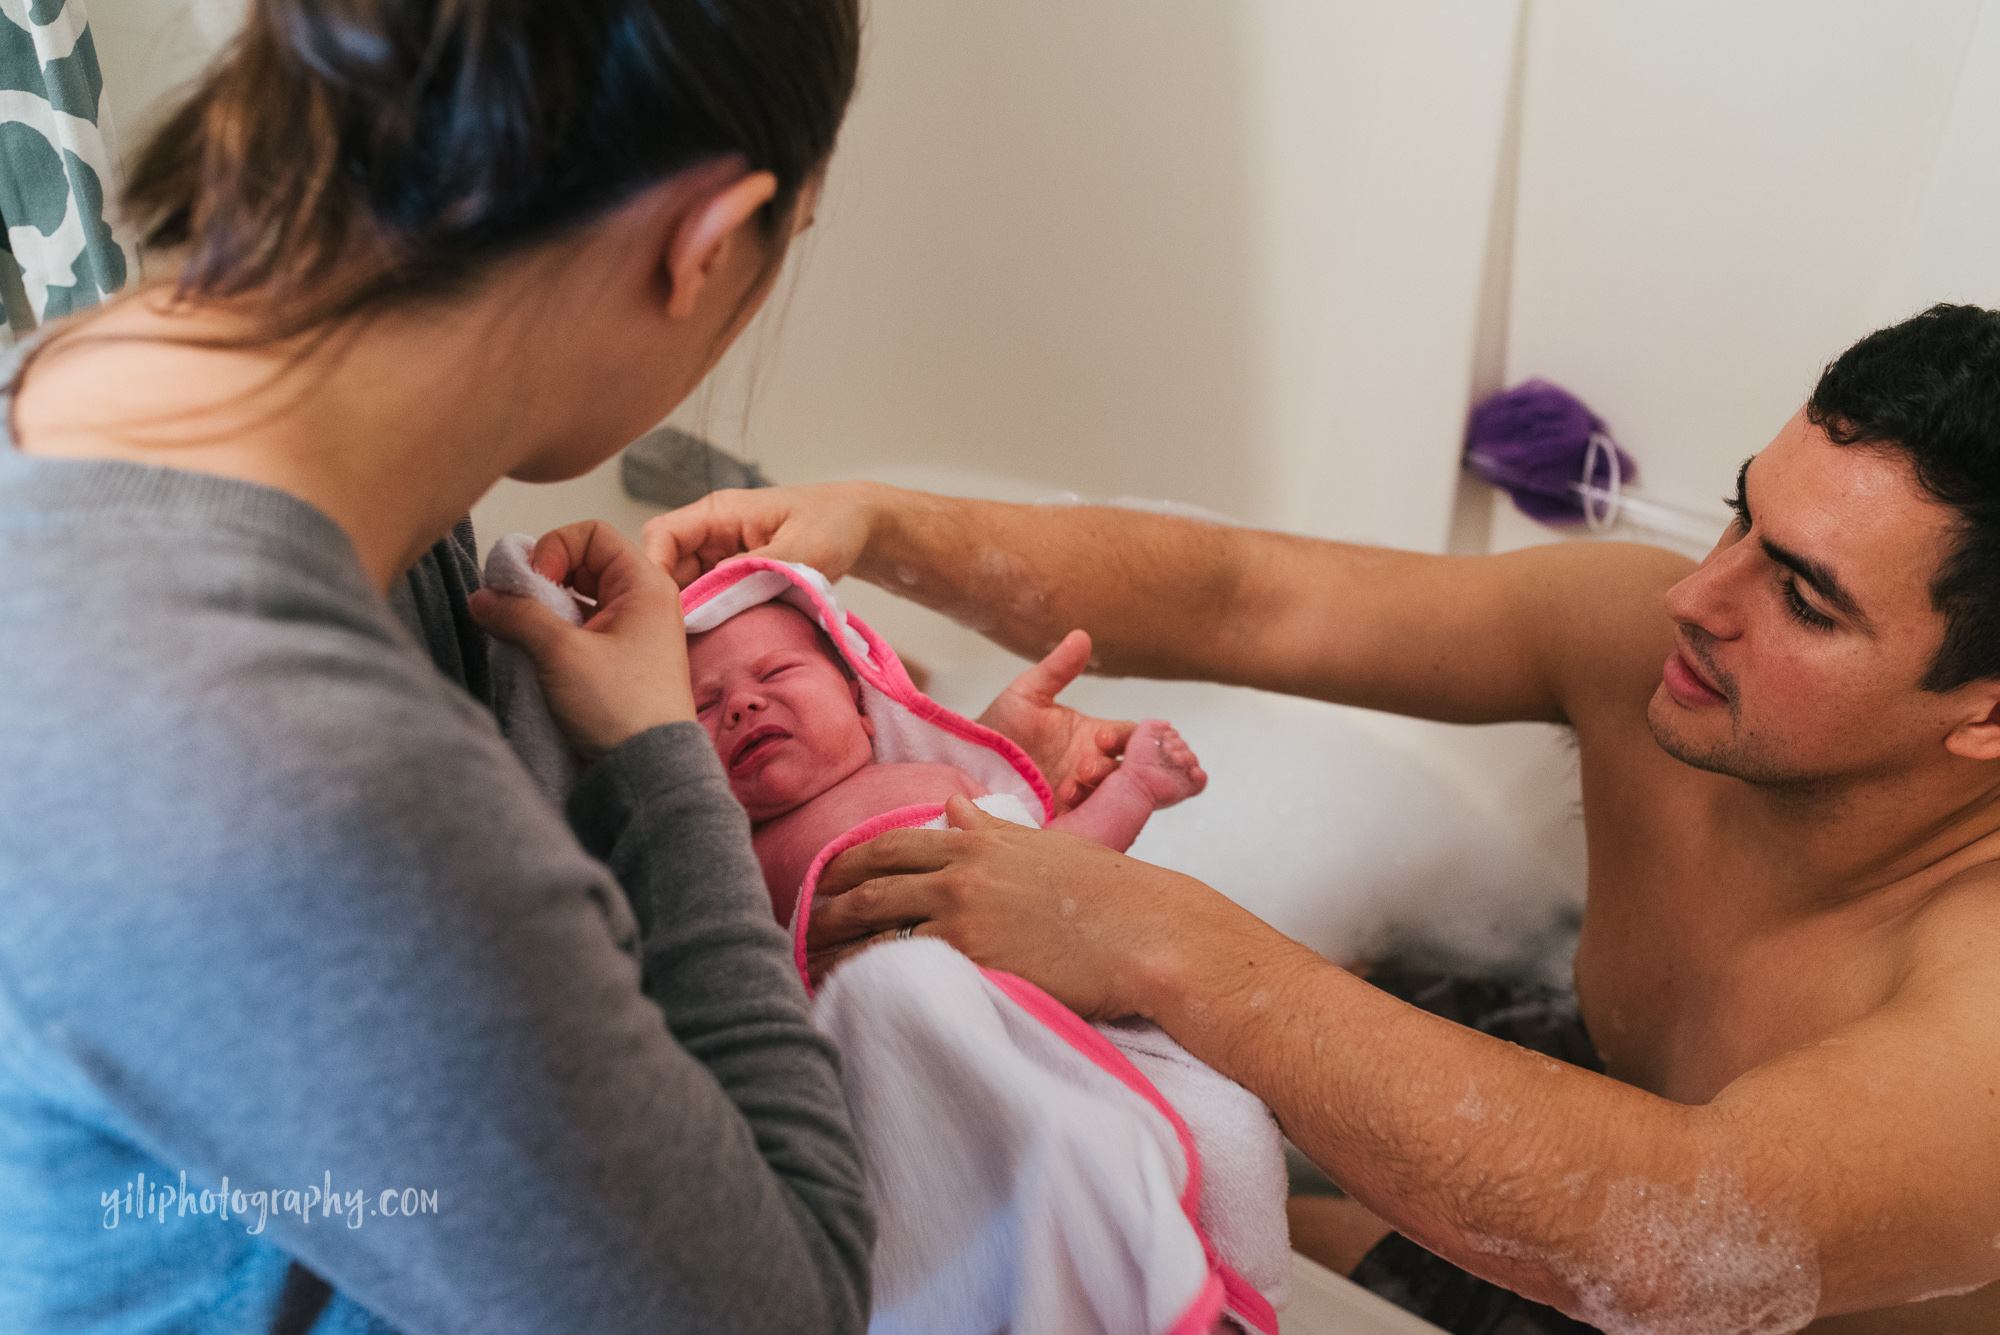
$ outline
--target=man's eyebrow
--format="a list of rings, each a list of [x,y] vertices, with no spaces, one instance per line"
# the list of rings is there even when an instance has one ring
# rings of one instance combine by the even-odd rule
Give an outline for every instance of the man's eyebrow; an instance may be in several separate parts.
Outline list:
[[[1804,581],[1829,605],[1871,636],[1875,633],[1872,622],[1852,595],[1828,566],[1764,538],[1760,540],[1761,547],[1771,560],[1791,570]],[[1745,460],[1738,473],[1737,508],[1747,518],[1750,514],[1747,493],[1747,474],[1754,457]]]
[[[1788,568],[1814,589],[1824,601],[1870,635],[1875,634],[1872,622],[1830,568],[1819,562],[1791,551],[1764,538],[1760,543],[1769,558]]]

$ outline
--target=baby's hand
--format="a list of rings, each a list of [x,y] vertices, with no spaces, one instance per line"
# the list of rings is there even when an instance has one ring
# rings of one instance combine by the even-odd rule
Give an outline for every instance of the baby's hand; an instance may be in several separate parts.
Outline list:
[[[1040,768],[1054,790],[1058,816],[1074,808],[1119,767],[1117,758],[1133,731],[1133,723],[1098,720],[1056,703],[1054,698],[1085,670],[1090,656],[1090,639],[1086,632],[1073,630],[1048,656],[1022,674],[995,699],[978,721],[1020,745]]]
[[[1126,746],[1122,770],[1127,782],[1136,781],[1152,799],[1155,810],[1164,809],[1199,794],[1205,788],[1208,776],[1200,767],[1196,755],[1173,727],[1160,720],[1143,720],[1137,724]]]

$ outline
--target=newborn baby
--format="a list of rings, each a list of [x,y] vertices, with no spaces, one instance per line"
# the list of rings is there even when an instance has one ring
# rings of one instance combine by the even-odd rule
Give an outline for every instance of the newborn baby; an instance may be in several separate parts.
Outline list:
[[[842,1077],[870,1162],[871,1191],[890,1203],[875,1257],[877,1301],[908,1329],[997,1329],[989,1317],[1065,1293],[1091,1310],[1106,1291],[1179,1313],[1189,1258],[1175,1249],[1199,1245],[1230,1312],[1259,1330],[1276,1331],[1269,1303],[1282,1302],[1290,1280],[1281,1138],[1264,1105],[1147,1024],[1128,1020],[1085,1027],[1045,997],[1048,1014],[940,943],[916,941],[884,972],[855,963],[829,982],[815,1015],[849,1062]],[[850,844],[881,817],[908,810],[912,827],[957,793],[998,815],[1031,825],[1048,815],[1047,795],[1028,755],[924,698],[903,676],[890,648],[840,612],[816,572],[761,562],[733,577],[721,568],[688,592],[688,656],[696,710],[752,823],[753,842],[779,922],[792,919],[814,864],[825,851]],[[1208,781],[1190,749],[1166,723],[1136,724],[1119,767],[1049,825],[1125,850],[1154,811],[1200,793]],[[1068,1285],[1058,1275],[1103,1247],[1139,1247],[1146,1257],[1109,1288]],[[966,1135],[990,1135],[1026,1153],[955,1166]],[[968,1239],[1004,1216],[1020,1231],[1009,1246],[969,1246]],[[1111,1157],[1083,1175],[1054,1167],[1087,1142]],[[806,968],[803,923],[793,927],[801,976]],[[1191,1176],[1178,1186],[1169,1175],[1185,1154]],[[1072,795],[1082,774],[1053,776]],[[831,626],[853,653],[844,655],[822,626]],[[978,1284],[958,1270],[977,1256]],[[943,1200],[932,1195],[939,1180],[955,1183]]]
[[[712,631],[689,637],[688,653],[698,719],[711,735],[734,793],[751,817],[754,847],[780,920],[788,919],[802,879],[822,847],[872,817],[902,807],[943,802],[954,793],[977,799],[988,791],[963,770],[941,763],[877,763],[873,753],[874,727],[861,708],[861,686],[819,628],[801,612],[783,602],[770,602],[739,613]],[[1074,809],[1049,824],[1123,851],[1134,841],[1152,812],[1198,794],[1207,783],[1193,753],[1170,725],[1152,719],[1138,724],[1125,750],[1124,762]]]

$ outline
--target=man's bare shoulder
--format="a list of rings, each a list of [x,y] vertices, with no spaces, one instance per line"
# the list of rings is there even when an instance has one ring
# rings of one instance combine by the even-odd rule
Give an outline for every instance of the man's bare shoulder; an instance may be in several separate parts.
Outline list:
[[[2000,1104],[1992,1074],[2000,1059],[2000,854],[1955,873],[1909,910],[1900,978],[1883,1006],[1819,1046],[1836,1076],[1827,1092],[1846,1091],[1841,1130],[1827,1136],[1798,1136],[1849,1167],[1858,1190],[1844,1221],[1864,1241],[1845,1266],[1857,1279],[1874,1270],[1876,1296],[1889,1305],[1822,1319],[1808,1329],[1815,1335],[1913,1335],[1917,1332],[2000,1329],[2000,1266],[1995,1229],[2000,1217],[1991,1203],[2000,1188],[2000,1156],[1993,1149],[2000,1126]],[[1914,1201],[1892,1247],[1883,1244],[1885,1201]]]
[[[1915,905],[1908,918],[1904,975],[1910,985],[1950,987],[1973,984],[1989,999],[1988,1013],[2000,1018],[2000,992],[1991,986],[2000,979],[2000,840],[1989,839],[1988,857],[1952,875]]]
[[[1534,585],[1544,624],[1550,629],[1551,675],[1560,685],[1567,717],[1581,728],[1612,721],[1627,727],[1644,728],[1644,706],[1659,683],[1661,668],[1673,646],[1673,624],[1664,607],[1667,592],[1696,568],[1695,563],[1676,552],[1637,543],[1578,542],[1533,549],[1498,559],[1517,558],[1515,578]]]

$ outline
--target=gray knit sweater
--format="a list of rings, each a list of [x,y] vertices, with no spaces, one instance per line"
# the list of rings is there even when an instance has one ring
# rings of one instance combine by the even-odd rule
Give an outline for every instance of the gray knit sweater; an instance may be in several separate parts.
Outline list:
[[[0,1331],[857,1331],[864,1325],[871,1225],[830,1048],[815,1032],[750,848],[746,822],[699,727],[680,723],[636,736],[585,774],[565,819],[545,804],[473,696],[470,660],[449,681],[364,576],[344,533],[316,508],[259,485],[125,463],[31,459],[0,440],[0,1248]],[[437,620],[435,597],[422,629],[432,651],[479,640]]]

